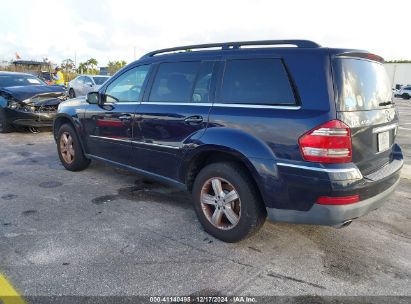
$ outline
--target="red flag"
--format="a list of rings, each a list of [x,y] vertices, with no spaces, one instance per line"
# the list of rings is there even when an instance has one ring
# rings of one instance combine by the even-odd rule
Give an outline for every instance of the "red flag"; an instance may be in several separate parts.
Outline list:
[[[21,59],[21,57],[16,51],[15,55],[16,59]]]

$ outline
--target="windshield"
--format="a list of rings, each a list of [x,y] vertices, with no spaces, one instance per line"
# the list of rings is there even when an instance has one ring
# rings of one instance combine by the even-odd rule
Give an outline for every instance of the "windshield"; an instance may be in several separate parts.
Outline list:
[[[342,111],[353,111],[379,109],[392,101],[392,93],[389,79],[383,65],[377,62],[361,59],[336,58],[333,62],[333,67],[336,95],[337,110]]]
[[[45,83],[39,79],[33,76],[27,75],[0,75],[0,87],[24,86],[41,85],[45,85]]]
[[[93,79],[96,85],[101,85],[108,79],[110,78],[108,77],[93,77]]]

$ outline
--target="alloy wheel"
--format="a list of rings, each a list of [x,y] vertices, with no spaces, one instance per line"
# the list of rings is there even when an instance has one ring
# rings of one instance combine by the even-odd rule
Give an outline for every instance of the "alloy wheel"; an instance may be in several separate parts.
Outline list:
[[[60,152],[62,157],[67,164],[71,164],[74,160],[75,154],[75,149],[74,151],[72,136],[67,132],[65,132],[61,134],[60,141]]]
[[[233,185],[225,179],[217,177],[214,177],[207,180],[203,185],[200,196],[201,207],[204,214],[209,222],[218,229],[227,230],[234,228],[239,223],[241,215],[241,203],[239,195],[237,191]]]

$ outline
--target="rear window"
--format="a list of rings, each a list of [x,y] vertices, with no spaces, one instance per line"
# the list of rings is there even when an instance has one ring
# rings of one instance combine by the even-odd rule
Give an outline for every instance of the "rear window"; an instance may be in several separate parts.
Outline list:
[[[295,100],[292,88],[285,68],[280,59],[251,59],[237,60],[227,60],[224,76],[221,95],[221,102],[226,103],[249,104],[274,105],[295,105]]]
[[[385,103],[392,100],[392,92],[390,83],[384,66],[380,63],[361,59],[335,58],[333,62],[333,69],[336,94],[336,98],[337,110],[342,111],[354,111],[378,109],[382,107],[380,104]]]

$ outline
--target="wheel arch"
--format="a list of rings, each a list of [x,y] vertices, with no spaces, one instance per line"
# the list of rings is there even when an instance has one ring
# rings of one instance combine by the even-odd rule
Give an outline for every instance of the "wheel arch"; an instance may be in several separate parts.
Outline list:
[[[182,166],[181,175],[181,179],[186,185],[188,191],[191,192],[196,177],[204,167],[210,164],[218,162],[228,162],[235,163],[243,169],[250,177],[257,192],[260,197],[262,203],[266,206],[264,180],[258,167],[254,161],[250,160],[240,152],[233,149],[229,149],[226,147],[214,145],[207,145],[196,151],[196,153],[192,154],[190,158],[186,160]]]
[[[53,124],[53,135],[55,140],[57,140],[57,138],[58,132],[61,126],[66,123],[71,124],[74,128],[75,126],[75,125],[71,117],[67,115],[62,114],[58,114],[54,119]]]
[[[208,128],[201,138],[192,143],[195,148],[189,149],[184,153],[179,173],[179,178],[181,182],[185,183],[188,190],[191,191],[195,178],[202,168],[211,163],[220,161],[237,162],[248,173],[255,184],[257,190],[261,197],[263,202],[267,204],[269,197],[270,185],[276,184],[279,180],[278,172],[276,164],[276,157],[268,145],[260,139],[243,130],[221,127],[215,128]]]
[[[73,127],[77,134],[78,139],[81,145],[83,152],[86,153],[85,147],[81,137],[80,134],[81,130],[81,126],[78,120],[75,119],[71,116],[63,113],[59,113],[55,118],[53,124],[53,136],[56,142],[57,142],[57,140],[58,132],[61,126],[67,123],[73,126]]]

